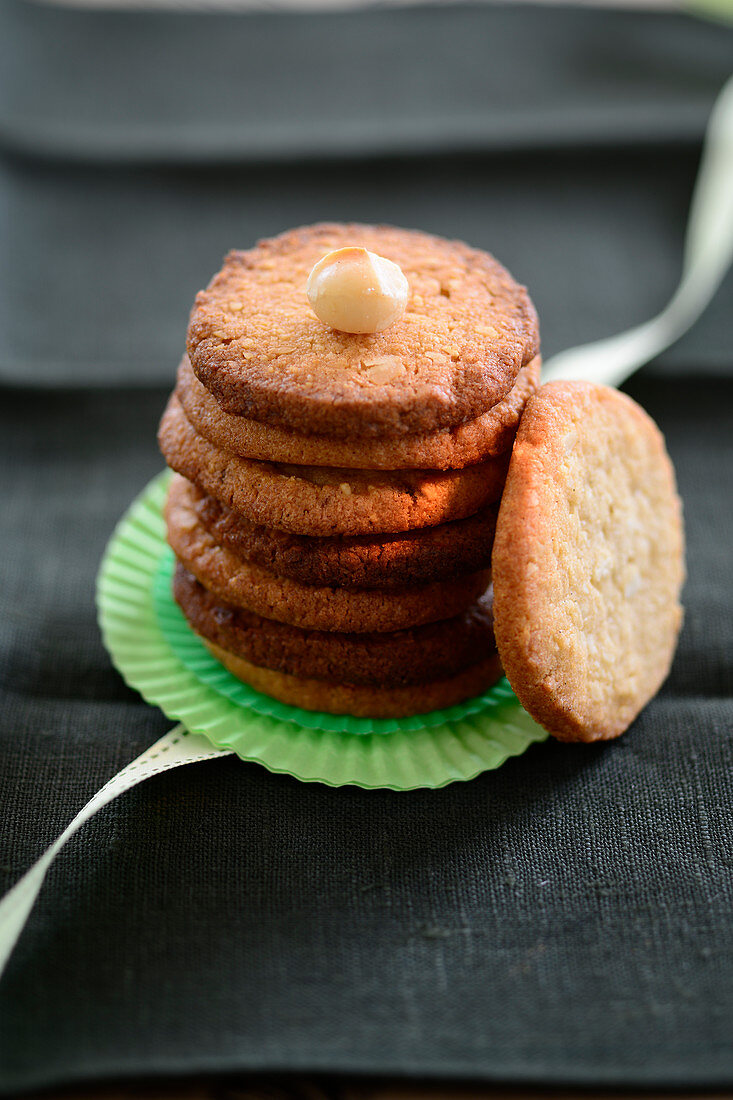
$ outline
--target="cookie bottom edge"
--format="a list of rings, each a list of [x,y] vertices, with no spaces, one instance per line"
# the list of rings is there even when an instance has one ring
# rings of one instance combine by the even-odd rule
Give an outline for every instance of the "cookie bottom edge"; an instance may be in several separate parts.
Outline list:
[[[401,718],[449,707],[486,691],[502,677],[503,670],[497,654],[449,678],[404,687],[382,688],[330,683],[304,678],[258,666],[221,648],[208,640],[202,639],[207,649],[234,676],[254,689],[271,696],[281,702],[307,710],[372,718]]]

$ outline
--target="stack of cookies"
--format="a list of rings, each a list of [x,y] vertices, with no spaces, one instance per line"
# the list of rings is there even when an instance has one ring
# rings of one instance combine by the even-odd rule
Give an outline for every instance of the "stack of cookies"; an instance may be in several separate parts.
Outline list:
[[[167,507],[168,538],[177,558],[173,593],[188,621],[216,657],[239,679],[284,702],[314,710],[373,717],[404,716],[451,705],[485,690],[502,675],[493,634],[490,566],[496,519],[516,430],[525,404],[539,384],[538,321],[526,292],[491,256],[460,243],[393,228],[354,225],[321,225],[297,230],[230,256],[192,310],[185,357],[160,429],[160,446],[175,476]]]

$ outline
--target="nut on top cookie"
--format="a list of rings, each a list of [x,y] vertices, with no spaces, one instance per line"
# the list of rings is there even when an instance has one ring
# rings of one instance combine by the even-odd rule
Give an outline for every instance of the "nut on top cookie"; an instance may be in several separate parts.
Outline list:
[[[293,230],[246,251],[231,252],[207,289],[198,294],[190,319],[187,348],[194,372],[226,412],[303,433],[336,437],[381,436],[431,432],[455,426],[485,414],[511,390],[522,367],[537,355],[539,342],[537,318],[526,290],[490,255],[465,244],[419,232],[381,226],[324,224]]]

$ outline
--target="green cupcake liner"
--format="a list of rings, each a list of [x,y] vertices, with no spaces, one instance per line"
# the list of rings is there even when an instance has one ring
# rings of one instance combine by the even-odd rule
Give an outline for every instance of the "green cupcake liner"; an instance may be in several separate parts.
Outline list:
[[[356,734],[386,734],[398,731],[415,730],[459,721],[468,716],[506,702],[515,697],[505,679],[482,695],[451,707],[401,719],[376,719],[309,711],[285,704],[244,684],[234,676],[211,654],[197,634],[193,631],[172,595],[171,586],[175,565],[175,557],[168,546],[161,556],[153,583],[153,600],[160,629],[175,654],[201,681],[239,705],[250,708],[258,713],[293,722],[303,727]]]
[[[285,705],[243,685],[216,661],[189,627],[169,593],[172,558],[165,539],[163,507],[170,474],[166,470],[146,487],[120,522],[102,559],[97,584],[98,613],[103,639],[114,663],[128,684],[191,731],[205,735],[217,747],[233,750],[243,760],[257,762],[274,772],[287,773],[300,780],[398,790],[440,787],[496,767],[548,735],[523,710],[505,680],[483,696],[454,708],[402,720],[370,720],[313,713]]]

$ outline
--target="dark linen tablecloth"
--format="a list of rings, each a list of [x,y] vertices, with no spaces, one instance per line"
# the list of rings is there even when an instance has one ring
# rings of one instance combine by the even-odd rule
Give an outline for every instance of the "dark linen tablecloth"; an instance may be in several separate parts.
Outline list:
[[[189,302],[228,248],[317,217],[386,220],[464,238],[493,250],[531,289],[542,320],[545,353],[643,321],[665,303],[678,277],[684,222],[708,110],[733,61],[732,30],[685,16],[522,7],[411,8],[328,15],[97,14],[6,1],[0,8],[0,444],[3,477],[0,558],[0,889],[8,888],[106,779],[172,725],[121,683],[100,643],[92,600],[97,563],[118,515],[161,464],[154,433],[182,346]],[[628,386],[665,430],[685,502],[689,547],[686,621],[672,677],[620,742],[589,747],[546,743],[471,783],[400,795],[302,784],[228,758],[148,780],[100,813],[59,857],[0,985],[0,1090],[122,1076],[274,1070],[468,1078],[521,1083],[696,1087],[733,1085],[733,861],[731,856],[733,440],[730,279],[701,323]]]

